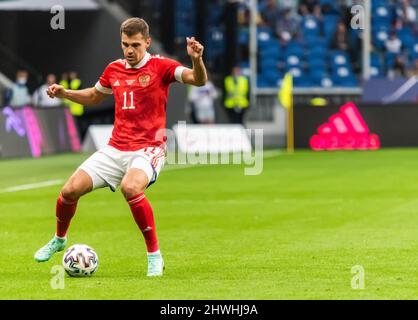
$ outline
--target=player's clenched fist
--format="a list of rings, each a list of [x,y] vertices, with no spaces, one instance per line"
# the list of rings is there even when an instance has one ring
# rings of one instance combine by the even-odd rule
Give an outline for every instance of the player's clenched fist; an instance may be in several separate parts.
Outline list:
[[[187,42],[187,52],[190,57],[193,58],[197,59],[202,57],[204,48],[202,44],[201,44],[193,37],[189,38],[189,37],[186,38]]]
[[[64,98],[65,90],[66,89],[62,86],[57,84],[52,84],[54,85],[49,86],[47,90],[47,93],[50,98],[54,98],[55,97],[60,98]]]

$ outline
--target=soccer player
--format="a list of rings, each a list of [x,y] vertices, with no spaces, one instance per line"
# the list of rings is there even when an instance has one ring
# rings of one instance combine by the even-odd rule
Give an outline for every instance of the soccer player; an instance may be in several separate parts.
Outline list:
[[[90,191],[107,186],[113,191],[119,186],[130,207],[134,219],[145,239],[148,259],[148,276],[159,276],[163,275],[164,263],[158,244],[152,207],[144,194],[145,189],[156,181],[165,160],[165,135],[166,107],[169,85],[175,81],[202,87],[207,82],[207,72],[202,58],[204,47],[193,37],[187,39],[187,52],[192,61],[192,69],[184,67],[176,61],[157,55],[151,55],[147,51],[151,43],[148,24],[141,18],[130,18],[123,22],[120,29],[121,41],[124,58],[110,63],[106,68],[94,87],[81,90],[67,90],[55,83],[47,89],[48,96],[70,100],[83,105],[95,105],[101,103],[106,96],[113,94],[115,99],[115,115],[114,128],[108,145],[91,156],[79,167],[64,185],[56,203],[56,233],[53,239],[35,253],[35,260],[39,262],[48,261],[54,253],[63,250],[67,242],[67,233],[71,220],[75,213],[79,198]]]

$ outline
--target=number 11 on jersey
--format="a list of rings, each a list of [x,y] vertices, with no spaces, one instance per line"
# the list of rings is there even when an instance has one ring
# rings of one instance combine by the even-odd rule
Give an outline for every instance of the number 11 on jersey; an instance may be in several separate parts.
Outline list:
[[[129,92],[130,98],[130,104],[131,105],[127,106],[127,94],[126,90],[123,94],[124,98],[124,103],[122,108],[123,110],[130,109],[135,109],[135,106],[133,104],[133,91],[131,91]]]

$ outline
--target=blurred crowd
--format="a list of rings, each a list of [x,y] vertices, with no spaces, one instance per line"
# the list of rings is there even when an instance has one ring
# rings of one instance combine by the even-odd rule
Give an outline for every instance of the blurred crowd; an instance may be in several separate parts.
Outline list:
[[[321,36],[327,38],[329,32],[328,50],[344,50],[349,56],[355,72],[359,74],[361,67],[361,47],[362,31],[351,28],[352,15],[351,9],[354,5],[363,4],[363,0],[260,0],[259,5],[258,26],[269,29],[283,48],[290,42],[302,42],[306,41],[305,27],[303,23],[311,21],[318,23]],[[399,76],[411,76],[417,74],[418,47],[413,47],[417,45],[418,33],[417,13],[418,7],[418,0],[370,0],[372,4],[372,51],[377,58],[373,60],[381,72],[380,76],[394,77]],[[243,28],[248,27],[249,15],[248,1],[243,1],[240,11],[239,23]],[[327,31],[327,23],[330,16],[338,16],[337,26]],[[241,55],[245,58],[249,55],[247,51]],[[242,50],[246,51],[247,47],[243,46]]]
[[[69,101],[56,98],[50,98],[47,94],[47,88],[58,81],[55,74],[51,73],[45,77],[45,83],[40,86],[31,94],[28,87],[28,81],[29,73],[25,70],[17,70],[15,81],[11,88],[7,88],[4,93],[4,99],[3,106],[21,107],[29,105],[40,108],[57,107],[66,105],[70,107],[71,112],[75,115],[82,115],[82,108],[75,106]],[[64,88],[76,90],[81,89],[82,85],[77,73],[74,70],[69,72],[64,72],[61,77],[59,84],[64,86]]]

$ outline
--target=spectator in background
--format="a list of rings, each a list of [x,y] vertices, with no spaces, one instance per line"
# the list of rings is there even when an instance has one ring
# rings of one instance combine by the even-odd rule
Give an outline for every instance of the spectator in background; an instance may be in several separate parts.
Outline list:
[[[293,39],[298,37],[298,35],[300,28],[300,24],[301,20],[299,16],[290,8],[285,8],[282,12],[282,17],[277,20],[275,29],[277,36],[281,41],[282,43],[286,43]]]
[[[385,45],[387,52],[395,53],[397,54],[401,52],[402,43],[400,39],[397,36],[396,32],[393,31],[390,35],[390,37],[386,40]]]
[[[200,87],[192,86],[189,95],[189,100],[195,116],[196,123],[203,124],[213,124],[215,121],[215,101],[218,96],[217,90],[213,84],[209,79],[206,84]]]
[[[279,9],[277,5],[276,0],[266,0],[265,2],[261,4],[260,9],[260,14],[263,21],[263,22],[273,30],[275,29],[275,26],[278,19],[279,19],[280,13]]]
[[[68,81],[68,88],[72,90],[79,90],[82,88],[82,84],[80,79],[78,77],[78,73],[74,71],[70,71],[68,75],[69,76]],[[77,117],[81,117],[84,113],[84,106],[78,103],[70,101],[68,101],[67,105],[69,106],[71,114]]]
[[[82,116],[84,113],[84,106],[75,102],[71,101],[67,99],[63,99],[62,102],[64,105],[68,107],[72,115],[73,115],[80,138],[83,139],[87,131],[89,124]],[[66,72],[62,73],[60,82],[58,83],[66,89],[77,90],[81,89],[81,81],[78,77],[76,71]]]
[[[61,76],[61,79],[59,83],[61,85],[65,88],[68,89],[69,87],[69,83],[68,78],[69,80],[68,74],[67,72],[63,72]]]
[[[227,114],[231,123],[243,124],[244,120],[244,115],[249,106],[249,82],[248,78],[241,74],[241,70],[237,65],[232,69],[232,73],[226,77],[225,76],[224,83],[225,94],[224,99],[224,106],[226,109]]]
[[[55,83],[56,83],[56,76],[53,74],[48,74],[46,78],[46,83],[42,85],[36,90],[35,91],[33,95],[33,105],[36,107],[57,107],[62,105],[62,103],[61,99],[55,98],[53,99],[48,96],[47,91],[48,87]]]
[[[83,116],[84,114],[84,105],[65,99],[64,102],[68,107],[75,120],[77,129],[80,136],[83,140],[88,129],[89,123]],[[72,90],[78,90],[82,89],[82,83],[78,76],[77,72],[71,70],[68,74],[68,79],[66,79],[67,73],[64,73],[61,81],[64,88]]]
[[[396,11],[397,17],[397,21],[396,25],[399,29],[403,27],[414,27],[416,23],[417,17],[415,8],[411,5],[409,0],[402,0]]]
[[[296,14],[298,9],[298,2],[293,0],[277,0],[278,5],[280,10],[290,9],[294,14]]]
[[[398,54],[395,58],[392,66],[389,67],[388,74],[388,78],[392,79],[400,77],[406,77],[406,59],[402,54]]]
[[[416,58],[412,64],[412,68],[408,70],[408,77],[418,77],[418,58],[417,60]]]
[[[303,16],[312,15],[317,16],[315,17],[320,18],[322,15],[321,9],[320,2],[319,0],[300,0],[299,5],[299,14]]]
[[[346,26],[343,22],[339,22],[337,25],[337,29],[332,39],[331,43],[331,47],[332,49],[339,50],[348,51],[349,47],[349,37]]]
[[[22,107],[31,103],[31,99],[27,85],[28,76],[28,72],[24,70],[19,70],[16,75],[16,81],[12,87],[12,88],[6,91],[6,101],[10,106],[15,107]]]

